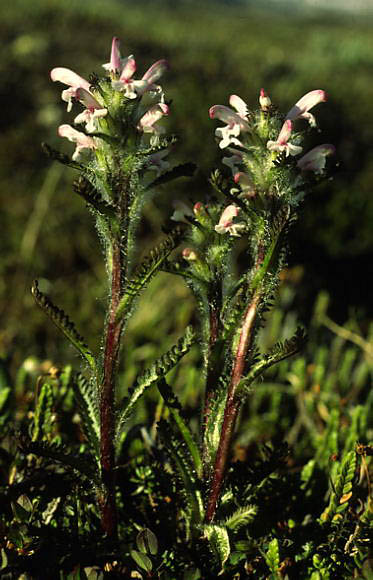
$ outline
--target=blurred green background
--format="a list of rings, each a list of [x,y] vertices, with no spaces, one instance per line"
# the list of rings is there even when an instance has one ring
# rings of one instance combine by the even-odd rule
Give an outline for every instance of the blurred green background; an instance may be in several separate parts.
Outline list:
[[[0,267],[0,357],[11,357],[15,365],[29,355],[48,357],[58,363],[67,360],[77,364],[76,357],[34,303],[28,288],[37,276],[43,289],[61,307],[67,311],[93,347],[99,348],[106,296],[102,254],[91,219],[82,202],[72,192],[73,172],[45,158],[39,145],[42,141],[71,154],[73,146],[55,136],[58,124],[73,121],[59,97],[63,85],[51,83],[48,72],[55,66],[66,66],[87,78],[91,72],[102,73],[101,64],[108,61],[112,35],[122,38],[122,55],[134,53],[140,74],[158,58],[168,58],[172,68],[162,82],[167,98],[172,100],[172,112],[167,122],[168,131],[181,137],[174,153],[174,164],[192,160],[199,166],[195,179],[175,182],[147,205],[141,228],[140,253],[161,235],[161,224],[169,217],[173,198],[200,200],[212,193],[207,179],[211,170],[220,165],[221,153],[213,140],[216,124],[207,117],[211,104],[227,104],[230,93],[237,93],[252,107],[256,107],[259,89],[264,86],[274,102],[284,113],[307,91],[321,87],[329,93],[329,101],[314,110],[322,133],[310,132],[309,146],[327,142],[336,145],[338,162],[333,178],[321,185],[307,201],[293,233],[289,267],[297,266],[297,290],[293,308],[307,325],[316,293],[323,288],[331,295],[330,315],[342,324],[352,313],[366,328],[372,311],[370,277],[373,273],[372,263],[373,173],[373,63],[373,18],[352,12],[297,10],[278,2],[159,1],[87,0],[3,0],[0,27],[2,43],[0,141],[1,252]],[[170,344],[193,315],[193,301],[182,283],[165,274],[149,288],[133,324],[136,364],[159,354],[154,328],[168,336]]]

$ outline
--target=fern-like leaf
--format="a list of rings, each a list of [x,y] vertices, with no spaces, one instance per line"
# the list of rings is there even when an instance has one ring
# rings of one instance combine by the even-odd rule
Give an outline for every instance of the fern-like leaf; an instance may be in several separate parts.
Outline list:
[[[250,392],[249,388],[253,381],[265,372],[268,368],[289,357],[299,352],[305,345],[307,338],[302,328],[298,327],[293,337],[282,342],[278,342],[260,361],[253,365],[248,375],[241,380],[237,387],[236,394],[239,397]]]
[[[32,441],[25,437],[21,437],[20,442],[21,451],[26,454],[32,454],[54,460],[64,465],[73,469],[97,484],[99,483],[98,472],[95,467],[95,463],[90,455],[84,455],[80,453],[74,453],[70,451],[63,445],[55,443],[48,443],[44,441]]]
[[[229,530],[236,531],[252,522],[255,517],[257,513],[257,507],[254,505],[247,505],[238,509],[231,515],[225,519],[222,525]]]
[[[116,314],[117,321],[121,320],[127,314],[135,299],[147,285],[156,272],[160,269],[164,262],[179,242],[182,234],[181,228],[175,228],[175,230],[168,235],[166,239],[153,249],[138,268],[132,279],[127,282],[124,295],[119,303]]]
[[[47,143],[43,142],[41,145],[43,151],[45,155],[51,159],[55,160],[64,165],[80,170],[84,170],[84,166],[77,162],[72,160],[68,155],[62,153],[48,145]]]
[[[195,530],[202,522],[204,518],[204,512],[202,496],[201,492],[194,468],[192,464],[184,443],[176,438],[170,427],[163,419],[158,425],[158,431],[165,444],[165,451],[173,464],[177,474],[181,481],[184,498],[186,506],[186,516],[187,534],[189,537],[189,529]]]
[[[96,366],[94,357],[85,342],[83,338],[77,331],[74,325],[64,311],[55,306],[50,299],[39,290],[37,281],[35,280],[31,290],[35,300],[38,305],[49,317],[56,326],[62,332],[85,359],[94,373],[96,372]]]
[[[183,337],[167,352],[155,361],[137,380],[136,384],[125,399],[122,405],[117,425],[117,438],[118,440],[124,426],[128,420],[138,399],[142,396],[145,390],[165,376],[180,360],[190,349],[195,340],[195,336],[192,327],[188,326]]]
[[[225,563],[229,557],[231,551],[229,537],[227,530],[225,527],[213,524],[209,524],[204,526],[204,535],[207,539],[213,552],[216,556],[219,561],[223,572],[223,568]]]
[[[170,411],[172,417],[179,432],[188,448],[193,461],[196,472],[199,477],[202,473],[202,461],[198,447],[190,430],[182,416],[180,403],[170,387],[163,378],[157,382],[158,389]]]
[[[267,565],[272,573],[276,576],[279,574],[280,556],[278,539],[274,538],[268,545],[268,549],[264,556]]]
[[[37,398],[35,411],[34,414],[34,423],[33,427],[32,440],[35,441],[47,438],[50,433],[52,423],[51,419],[53,406],[53,392],[51,384],[45,380],[41,386],[39,394]]]
[[[73,188],[75,192],[79,195],[90,205],[96,210],[100,213],[109,217],[115,216],[115,207],[104,200],[94,187],[88,180],[81,176],[73,182]]]
[[[160,185],[181,177],[192,177],[196,169],[196,165],[193,163],[185,163],[181,164],[162,174],[158,177],[145,188],[150,190],[152,187]]]
[[[330,500],[329,504],[321,516],[321,522],[333,521],[336,522],[341,519],[341,514],[348,506],[349,501],[352,495],[352,484],[355,474],[357,458],[355,451],[350,451],[344,458],[340,467],[338,475]]]
[[[99,458],[100,424],[97,392],[95,386],[94,379],[87,380],[82,374],[78,373],[74,382],[74,392],[80,414],[82,419],[83,431],[87,440],[95,454],[97,459]]]

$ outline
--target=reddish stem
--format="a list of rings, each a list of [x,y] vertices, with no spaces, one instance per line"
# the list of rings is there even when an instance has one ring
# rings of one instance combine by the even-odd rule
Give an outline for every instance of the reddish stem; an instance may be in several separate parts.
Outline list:
[[[261,294],[257,289],[245,313],[235,360],[232,371],[231,379],[228,391],[226,404],[219,445],[215,461],[214,469],[214,473],[206,514],[206,521],[211,522],[215,514],[218,501],[223,481],[228,454],[234,430],[237,415],[239,408],[239,403],[236,399],[235,394],[236,388],[242,377],[244,371],[246,355],[252,340],[252,335]]]
[[[116,310],[121,297],[122,287],[121,278],[122,264],[120,247],[119,242],[114,242],[113,246],[111,299],[107,326],[104,359],[104,374],[101,388],[100,411],[100,454],[101,472],[103,487],[103,493],[100,499],[101,521],[104,532],[110,537],[115,537],[117,530],[117,519],[115,493],[115,451],[114,447],[115,423],[115,380],[118,361],[122,323],[116,320]]]

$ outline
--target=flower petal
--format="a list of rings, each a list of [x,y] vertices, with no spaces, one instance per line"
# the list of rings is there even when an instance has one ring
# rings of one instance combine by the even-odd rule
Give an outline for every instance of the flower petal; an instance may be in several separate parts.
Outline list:
[[[146,72],[141,79],[147,81],[150,85],[154,83],[162,76],[165,71],[169,70],[169,64],[166,60],[162,59],[155,62]]]
[[[327,99],[327,95],[325,91],[318,89],[309,92],[302,97],[297,102],[290,110],[287,114],[286,119],[293,120],[304,116],[304,113],[306,113],[312,108],[321,102],[325,102]]]
[[[78,87],[83,88],[88,91],[90,87],[90,83],[80,76],[73,71],[69,69],[61,67],[57,67],[52,70],[50,74],[51,80],[55,82],[58,81],[71,87],[79,88]]]

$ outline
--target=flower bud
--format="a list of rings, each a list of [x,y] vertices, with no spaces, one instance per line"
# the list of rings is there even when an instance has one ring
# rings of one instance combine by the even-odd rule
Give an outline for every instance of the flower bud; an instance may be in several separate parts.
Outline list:
[[[261,109],[261,110],[265,112],[268,111],[272,103],[270,98],[263,88],[261,88],[259,98],[259,102]]]

